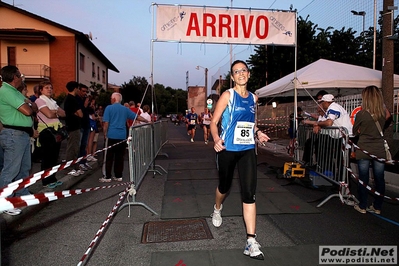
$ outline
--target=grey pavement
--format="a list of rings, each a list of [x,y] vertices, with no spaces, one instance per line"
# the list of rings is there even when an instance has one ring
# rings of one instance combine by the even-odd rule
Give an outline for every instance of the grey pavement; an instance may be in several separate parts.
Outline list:
[[[180,266],[213,265],[318,265],[319,245],[399,245],[399,223],[398,201],[388,201],[384,203],[382,215],[378,216],[370,213],[360,214],[350,206],[342,205],[338,198],[333,198],[318,209],[319,213],[286,213],[264,214],[257,216],[257,236],[265,256],[265,261],[252,260],[242,254],[245,242],[245,231],[242,215],[225,215],[221,228],[214,228],[210,217],[204,217],[212,235],[212,239],[142,244],[143,225],[149,221],[161,221],[166,182],[176,175],[176,171],[168,171],[171,165],[197,165],[197,170],[202,165],[213,165],[215,157],[212,140],[207,146],[203,143],[202,130],[198,130],[194,143],[190,143],[183,125],[178,126],[168,123],[169,141],[162,149],[168,156],[158,156],[155,162],[169,172],[158,175],[149,172],[138,190],[134,201],[148,205],[159,214],[155,215],[139,205],[122,208],[109,222],[109,226],[102,232],[89,256],[84,262],[88,265],[175,265]],[[77,265],[118,200],[119,194],[127,186],[121,185],[115,187],[100,189],[45,204],[24,208],[21,215],[12,217],[2,214],[2,265]],[[298,198],[298,204],[305,203],[315,207],[323,199],[335,191],[330,187],[310,187],[300,182],[281,178],[281,169],[284,164],[292,159],[286,155],[287,140],[276,139],[258,150],[258,178],[265,178],[287,190]],[[103,184],[97,181],[102,175],[100,153],[98,162],[90,164],[94,167],[84,175],[78,177],[66,176],[67,170],[62,170],[58,177],[65,184],[56,190],[92,188],[119,184],[115,182]],[[128,162],[125,158],[124,182],[128,182]],[[39,184],[31,187],[33,193],[44,191]],[[209,187],[204,189],[215,191],[214,182],[209,182]],[[389,190],[389,196],[398,197],[397,192]],[[351,192],[356,194],[355,184],[351,184]],[[209,215],[212,211],[214,206],[209,206]],[[100,140],[100,149],[104,140]],[[34,164],[34,172],[38,166]]]

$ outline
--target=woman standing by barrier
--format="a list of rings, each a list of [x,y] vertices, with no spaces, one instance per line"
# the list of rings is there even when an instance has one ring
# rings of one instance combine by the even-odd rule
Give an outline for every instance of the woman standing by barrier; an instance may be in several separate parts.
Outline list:
[[[42,148],[41,155],[42,153],[41,170],[44,170],[52,167],[56,165],[58,160],[60,150],[61,142],[56,142],[54,136],[51,134],[44,134],[43,130],[48,127],[52,127],[56,130],[63,126],[58,117],[65,117],[65,111],[57,105],[57,104],[52,98],[53,90],[51,82],[47,81],[44,81],[39,84],[39,98],[35,102],[37,105],[39,110],[37,114],[38,120],[39,141],[36,144]],[[44,187],[53,188],[62,184],[62,182],[56,180],[55,173],[41,180]]]
[[[260,131],[255,124],[256,103],[258,98],[253,94],[247,90],[247,83],[250,76],[247,64],[243,61],[237,60],[231,65],[231,78],[235,82],[235,86],[223,93],[217,103],[210,127],[212,136],[214,140],[214,148],[217,153],[217,160],[219,175],[219,184],[216,190],[214,210],[212,217],[212,222],[215,227],[219,227],[222,223],[221,213],[223,206],[222,204],[231,186],[235,167],[237,164],[241,188],[242,205],[247,237],[244,254],[252,258],[263,260],[264,256],[256,239],[256,209],[255,198],[257,182],[257,166],[255,148],[255,137],[262,143],[268,141],[269,137]],[[220,119],[221,121],[221,135],[218,134],[218,125]]]
[[[386,155],[384,145],[384,140],[381,135],[379,128],[383,128],[386,120],[386,111],[384,107],[382,94],[378,88],[374,86],[367,86],[362,92],[362,110],[357,113],[353,129],[353,134],[359,137],[357,144],[360,148],[366,150],[371,154],[381,158],[386,158]],[[363,181],[365,186],[369,184],[369,169],[371,163],[375,184],[375,190],[384,196],[385,190],[385,186],[384,173],[385,163],[375,160],[371,158],[360,150],[356,150],[356,158],[358,166],[359,179]],[[369,211],[380,215],[383,201],[383,197],[375,195],[374,203],[367,209],[367,201],[368,191],[366,187],[359,183],[358,186],[358,190],[359,204],[354,206],[355,210],[363,214]]]

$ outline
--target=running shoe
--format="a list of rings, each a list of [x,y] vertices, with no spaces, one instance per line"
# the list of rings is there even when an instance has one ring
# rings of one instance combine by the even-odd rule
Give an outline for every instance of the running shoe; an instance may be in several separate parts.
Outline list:
[[[43,187],[53,189],[56,187],[57,187],[57,183],[55,182],[51,183],[50,183],[46,185],[43,185]]]
[[[83,175],[85,172],[84,171],[79,169],[80,170],[75,171],[80,175]]]
[[[12,208],[14,209],[11,209],[4,211],[4,213],[9,215],[14,216],[19,215],[21,212],[21,210],[16,208]]]
[[[370,212],[380,215],[381,214],[381,210],[379,210],[375,209],[373,205],[370,206],[370,207],[366,209],[369,213]]]
[[[93,155],[92,157],[91,155],[87,157],[86,160],[89,161],[95,162],[99,159],[96,159]]]
[[[120,182],[122,181],[122,177],[118,178],[115,177],[111,178],[115,181]]]
[[[75,171],[77,170],[73,170],[69,172],[68,175],[77,176],[81,175],[80,174],[80,172],[77,172],[81,170]]]
[[[109,178],[103,177],[99,179],[99,182],[103,183],[107,183],[111,182],[111,179]]]
[[[189,141],[193,142],[195,141],[191,138],[191,140]]]
[[[259,249],[261,246],[256,240],[255,238],[249,238],[248,240],[247,238],[246,245],[244,251],[244,255],[249,256],[250,256],[250,258],[261,260],[264,260],[264,256],[263,252]]]
[[[212,219],[212,222],[215,227],[220,227],[220,226],[222,223],[222,218],[221,213],[223,206],[222,204],[219,210],[216,209],[216,205],[214,205],[214,211],[211,215]]]
[[[365,214],[366,213],[366,209],[363,209],[359,207],[360,206],[356,204],[355,206],[354,204],[354,209],[358,211],[360,213]]]
[[[83,164],[79,164],[79,170],[84,171],[90,170]]]

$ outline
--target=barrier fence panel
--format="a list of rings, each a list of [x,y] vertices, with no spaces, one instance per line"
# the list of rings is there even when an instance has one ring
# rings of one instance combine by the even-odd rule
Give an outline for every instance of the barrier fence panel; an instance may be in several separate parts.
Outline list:
[[[138,190],[148,171],[152,171],[154,174],[158,173],[162,175],[156,168],[161,168],[166,174],[166,171],[160,166],[155,164],[155,159],[160,151],[163,144],[162,133],[163,128],[161,121],[150,124],[145,124],[133,126],[129,128],[128,142],[129,164],[130,181],[133,182],[135,189]],[[119,210],[120,210],[127,206],[134,205],[142,206],[156,215],[158,214],[144,203],[135,201],[135,193],[132,194],[133,201],[122,205]]]
[[[298,150],[303,150],[302,161],[298,157],[297,160],[306,163],[307,168],[323,178],[329,182],[341,187],[341,183],[348,184],[348,179],[347,168],[349,164],[349,160],[350,150],[347,148],[349,137],[347,129],[343,127],[330,127],[322,128],[318,134],[312,133],[313,127],[305,126],[300,126],[298,129]],[[333,194],[328,197],[317,206],[317,208],[321,206],[333,197],[354,197],[351,195]]]

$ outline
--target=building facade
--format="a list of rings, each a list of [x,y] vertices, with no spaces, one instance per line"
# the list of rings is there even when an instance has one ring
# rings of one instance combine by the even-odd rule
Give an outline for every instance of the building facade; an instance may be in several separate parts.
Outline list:
[[[75,80],[88,86],[93,83],[100,84],[107,90],[108,78],[108,70],[114,71],[118,73],[120,72],[92,42],[90,34],[85,34],[29,12],[0,1],[0,66],[13,65],[17,66],[21,72],[25,77],[25,82],[28,87],[28,95],[33,94],[33,86],[44,80],[50,80],[54,88],[54,94],[57,95],[67,91],[65,86],[68,81]]]

